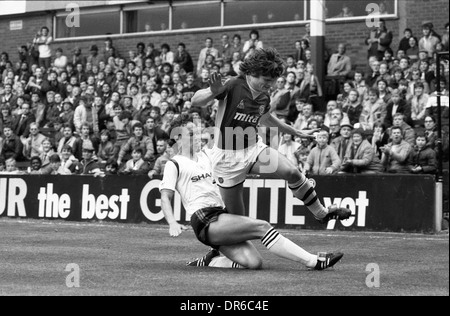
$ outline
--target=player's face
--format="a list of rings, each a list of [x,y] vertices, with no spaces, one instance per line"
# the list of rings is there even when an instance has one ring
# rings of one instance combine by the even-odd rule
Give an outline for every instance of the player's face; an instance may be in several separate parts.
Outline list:
[[[275,78],[274,78],[267,76],[258,76],[260,77],[249,76],[249,84],[251,88],[259,92],[265,92],[269,90],[272,86],[274,84]]]

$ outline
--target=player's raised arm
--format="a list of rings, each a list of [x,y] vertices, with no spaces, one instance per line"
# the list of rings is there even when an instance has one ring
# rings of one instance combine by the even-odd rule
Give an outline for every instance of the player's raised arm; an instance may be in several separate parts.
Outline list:
[[[267,127],[274,127],[278,128],[279,132],[301,137],[302,138],[306,138],[315,139],[315,136],[311,134],[318,131],[316,130],[300,131],[289,125],[280,120],[271,113],[269,113],[271,112],[267,113],[261,117],[260,124],[261,124]]]
[[[217,73],[213,73],[209,81],[210,83],[210,87],[203,89],[197,91],[194,95],[191,100],[193,107],[204,107],[217,96],[225,91],[225,87],[222,81],[222,76]]]

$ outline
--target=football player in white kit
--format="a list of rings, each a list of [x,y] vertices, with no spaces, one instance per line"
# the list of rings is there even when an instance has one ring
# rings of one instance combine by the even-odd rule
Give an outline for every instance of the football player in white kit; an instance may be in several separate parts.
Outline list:
[[[213,249],[203,257],[188,263],[191,266],[208,266],[212,267],[261,269],[263,264],[261,256],[250,240],[260,239],[264,246],[278,256],[299,262],[311,269],[321,270],[334,266],[342,257],[343,253],[333,253],[321,252],[317,255],[310,253],[283,236],[272,227],[268,222],[239,215],[230,214],[224,205],[218,188],[212,176],[211,163],[207,153],[201,150],[200,133],[194,133],[196,126],[183,115],[174,122],[171,137],[176,138],[178,154],[168,161],[165,168],[163,179],[160,185],[162,211],[169,225],[170,235],[174,237],[179,236],[187,227],[178,223],[175,218],[172,207],[172,201],[176,190],[180,194],[183,205],[188,213],[191,214],[191,224],[195,234],[199,241]],[[224,255],[220,257],[220,252]]]

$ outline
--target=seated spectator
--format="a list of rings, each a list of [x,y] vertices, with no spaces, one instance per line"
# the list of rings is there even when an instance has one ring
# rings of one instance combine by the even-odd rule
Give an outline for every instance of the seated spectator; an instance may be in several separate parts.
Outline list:
[[[291,96],[289,91],[285,88],[286,82],[286,78],[282,76],[277,79],[275,89],[271,93],[271,111],[279,118],[287,118],[289,113],[289,108]]]
[[[132,150],[131,159],[127,161],[122,170],[118,172],[122,174],[137,175],[141,175],[146,174],[149,170],[149,166],[147,162],[143,159],[143,150],[141,147],[137,147]]]
[[[341,162],[334,148],[330,145],[328,145],[328,140],[329,134],[325,131],[321,131],[316,135],[317,146],[313,148],[308,156],[307,161],[305,165],[305,173],[313,175],[329,175],[337,172],[340,168]]]
[[[305,173],[305,169],[304,169],[310,152],[314,145],[314,142],[309,139],[303,138],[299,138],[294,140],[299,143],[300,147],[298,148],[294,154],[298,162],[298,169],[303,173]]]
[[[1,158],[5,161],[12,158],[16,161],[23,161],[23,145],[19,137],[15,135],[11,127],[7,125],[3,127],[3,139],[2,150],[0,150],[1,154]]]
[[[42,166],[42,162],[40,157],[38,156],[32,156],[30,160],[30,165],[27,170],[27,174],[32,175],[42,175],[42,169],[41,171]]]
[[[288,159],[294,166],[298,166],[299,162],[294,154],[300,146],[300,144],[299,143],[294,141],[294,137],[292,135],[288,134],[281,134],[282,138],[278,148],[278,152],[280,153]]]
[[[98,162],[101,163],[107,163],[112,160],[117,156],[117,153],[115,152],[116,148],[110,138],[110,132],[106,129],[101,132],[100,137],[100,141],[99,148],[97,154]]]
[[[388,127],[393,126],[393,117],[398,113],[403,114],[403,118],[407,123],[411,123],[411,106],[402,98],[398,89],[397,89],[392,92],[391,101],[389,101],[386,107],[386,115],[384,120],[384,124]]]
[[[100,174],[101,170],[99,165],[93,158],[95,151],[93,145],[88,142],[84,142],[86,143],[83,143],[82,154],[83,158],[80,163],[80,166],[78,170],[78,174],[85,175],[93,175],[95,176]]]
[[[417,134],[415,141],[415,146],[412,148],[409,159],[410,159],[410,169],[411,173],[416,174],[435,174],[437,169],[436,152],[431,148],[427,144],[427,140],[425,134]]]
[[[49,174],[54,175],[69,175],[73,173],[63,165],[60,156],[57,154],[53,154],[50,158],[51,173]]]
[[[133,134],[133,127],[134,123],[135,124],[139,122],[132,120],[132,115],[128,112],[123,112],[113,117],[117,137],[115,142],[116,152],[119,153],[122,147],[130,138]]]
[[[416,82],[414,85],[414,94],[411,100],[411,117],[413,124],[414,128],[420,127],[424,127],[424,120],[426,112],[426,106],[429,98],[428,94],[424,93],[424,84],[421,82]]]
[[[384,80],[388,83],[391,81],[392,77],[389,72],[389,67],[387,62],[384,61],[380,63],[379,74],[380,72],[379,80],[383,79]]]
[[[50,161],[50,157],[55,153],[53,149],[53,144],[52,144],[50,139],[49,138],[45,138],[42,143],[42,152],[39,156],[42,162],[42,166],[41,168],[42,174],[50,174],[52,169],[51,170]]]
[[[30,134],[28,138],[21,137],[21,141],[23,142],[23,153],[24,157],[28,160],[32,157],[41,155],[43,151],[42,144],[45,139],[47,139],[47,137],[42,134],[39,129],[38,125],[35,123],[31,123],[30,126]]]
[[[329,143],[333,142],[334,140],[340,136],[340,133],[341,125],[343,121],[344,125],[348,120],[347,119],[345,120],[340,121],[340,120],[336,118],[332,118],[330,122],[329,131],[329,135],[328,139]]]
[[[308,121],[313,115],[313,105],[309,103],[304,103],[300,102],[296,102],[296,106],[299,113],[296,119],[295,118],[294,127],[295,129],[300,130],[304,129],[307,127]]]
[[[78,150],[83,148],[84,143],[88,143],[92,145],[94,147],[95,153],[98,152],[99,142],[99,138],[95,135],[92,132],[91,126],[87,123],[83,123],[81,126],[81,132],[79,136],[79,141],[82,145],[79,145],[75,148],[74,149]],[[82,152],[78,152],[74,151],[74,154],[77,159],[80,160],[82,159]],[[94,158],[97,159],[97,158],[94,154]]]
[[[388,85],[386,81],[383,79],[379,79],[377,83],[379,98],[386,104],[390,101],[391,97],[391,93],[389,89],[388,90]]]
[[[343,83],[342,90],[340,94],[338,94],[336,101],[338,105],[338,107],[342,109],[343,108],[343,104],[347,102],[349,93],[353,88],[354,90],[354,86],[352,81],[349,80]]]
[[[360,128],[353,130],[352,135],[352,145],[348,148],[344,158],[343,163],[341,167],[341,171],[347,173],[375,174],[382,172],[381,162],[372,146],[365,138],[365,131]]]
[[[411,63],[415,63],[419,58],[418,56],[419,54],[419,50],[418,41],[415,37],[411,37],[408,42],[409,46],[407,50],[405,51],[406,55],[409,59]]]
[[[7,106],[1,106],[1,102],[0,104],[0,131],[4,130],[3,129],[3,126],[7,125],[11,126],[17,119],[12,113],[12,111],[11,107]]]
[[[359,122],[362,128],[366,130],[372,130],[374,126],[375,122],[379,121],[383,122],[386,116],[386,105],[379,97],[378,90],[374,89],[370,89],[368,92],[368,100],[364,102],[363,106],[363,110],[361,113]]]
[[[371,140],[371,144],[379,159],[381,159],[382,155],[382,153],[381,148],[388,144],[390,139],[390,136],[383,122],[376,122],[374,125],[373,130],[373,134]]]
[[[154,161],[154,150],[151,138],[145,135],[144,134],[144,126],[139,122],[133,125],[133,133],[131,137],[123,144],[118,155],[117,163],[120,167],[124,160],[128,160],[130,155],[135,148],[141,148],[142,156],[141,158],[147,161]]]
[[[407,142],[403,140],[402,129],[398,126],[393,126],[391,132],[391,137],[392,141],[385,146],[380,148],[382,152],[382,156],[381,161],[384,171],[391,173],[410,173],[410,167],[409,158],[412,148],[412,146]]]
[[[93,103],[93,100],[89,98],[84,97],[79,100],[79,106],[75,109],[74,116],[74,124],[77,132],[81,134],[81,129],[83,124],[88,124],[88,126],[94,130],[98,131],[99,125],[98,117],[98,113],[96,109],[92,107]]]
[[[335,150],[342,162],[343,160],[344,162],[344,158],[348,149],[352,144],[351,135],[353,129],[353,125],[347,120],[343,120],[343,121],[340,125],[340,136],[337,137],[333,139],[330,143],[330,144]]]
[[[337,102],[334,100],[329,100],[326,106],[326,111],[324,121],[324,125],[328,127],[329,127],[331,118],[331,112],[338,107]]]
[[[347,116],[349,120],[351,125],[353,126],[359,122],[361,114],[363,110],[363,107],[360,101],[359,92],[355,89],[351,89],[348,96],[347,101],[343,103],[342,110]]]
[[[111,162],[106,163],[105,168],[105,175],[117,175],[119,171],[119,167],[116,161],[115,160],[109,161]]]
[[[363,71],[355,70],[354,75],[353,82],[355,89],[358,91],[360,100],[361,104],[362,102],[362,101],[366,99],[367,91],[368,89],[365,82],[364,77],[364,73],[362,72]]]
[[[5,160],[5,170],[1,172],[1,174],[12,175],[19,175],[24,173],[18,169],[20,168],[17,167],[17,162],[14,158],[10,158]]]
[[[177,143],[173,140],[171,139],[167,141],[167,145],[165,150],[163,154],[157,158],[152,170],[149,171],[148,175],[151,180],[155,176],[161,176],[163,175],[165,166],[167,162],[175,156],[175,149],[177,149],[173,146]]]
[[[415,142],[415,132],[413,128],[408,124],[405,121],[405,116],[401,113],[396,113],[394,116],[393,122],[393,126],[400,127],[402,130],[402,136],[403,140],[407,142],[412,146],[414,146]],[[391,134],[391,129],[393,128],[388,128],[388,133]]]
[[[11,127],[14,132],[15,135],[19,137],[21,136],[28,137],[29,133],[29,129],[30,125],[32,122],[36,122],[36,116],[31,112],[31,108],[30,104],[26,103],[23,103],[21,107],[20,115],[16,116],[16,120],[12,123]]]
[[[442,124],[448,131],[449,121],[449,96],[445,80],[441,79],[440,88],[441,86],[441,94],[440,98],[441,106],[441,120]],[[427,102],[426,107],[426,115],[433,116],[437,120],[438,113],[437,110],[438,109],[437,104],[437,91],[431,93]]]
[[[64,168],[69,170],[72,174],[77,174],[80,167],[79,161],[73,154],[73,148],[66,144],[62,148],[60,153],[59,153],[61,160],[61,164]]]

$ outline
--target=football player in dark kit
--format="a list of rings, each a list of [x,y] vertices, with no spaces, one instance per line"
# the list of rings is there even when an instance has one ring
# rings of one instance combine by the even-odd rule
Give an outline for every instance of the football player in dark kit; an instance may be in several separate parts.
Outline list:
[[[213,176],[220,188],[220,192],[227,209],[235,214],[244,215],[245,211],[243,195],[243,184],[248,174],[275,174],[280,178],[286,180],[294,196],[301,200],[319,222],[326,223],[332,219],[348,219],[351,214],[350,210],[333,205],[327,208],[322,205],[312,184],[290,161],[275,149],[267,146],[258,135],[258,125],[278,129],[278,132],[306,138],[311,138],[310,132],[304,133],[283,122],[270,113],[270,97],[268,91],[276,79],[281,76],[285,68],[284,62],[277,51],[272,48],[255,50],[240,66],[240,75],[223,82],[220,74],[216,73],[212,74],[210,80],[210,87],[197,91],[192,100],[192,106],[205,106],[211,101],[215,99],[219,100],[215,131],[215,144],[211,154],[213,169]]]

